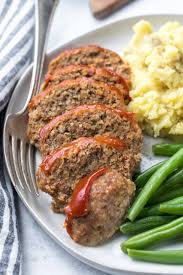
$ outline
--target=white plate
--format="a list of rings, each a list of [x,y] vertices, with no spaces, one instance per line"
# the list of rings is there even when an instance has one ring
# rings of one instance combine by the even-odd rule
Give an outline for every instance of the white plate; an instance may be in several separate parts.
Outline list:
[[[29,193],[19,188],[15,188],[22,200],[33,216],[46,232],[65,249],[74,256],[86,263],[100,270],[113,274],[132,274],[131,272],[137,273],[166,274],[183,274],[183,266],[154,264],[135,261],[131,260],[128,256],[122,253],[120,249],[120,244],[124,239],[123,235],[118,234],[111,240],[107,243],[101,246],[95,248],[83,247],[73,242],[67,234],[63,227],[64,215],[54,214],[50,209],[50,197],[43,193],[42,192],[39,198],[35,198]],[[102,46],[113,50],[121,54],[122,50],[126,47],[132,36],[132,26],[141,19],[149,20],[156,29],[169,20],[178,21],[183,24],[183,15],[150,15],[148,16],[140,16],[121,20],[98,29],[82,36],[61,47],[53,52],[49,53],[45,66],[45,70],[49,61],[60,52],[60,50],[68,47],[85,44],[98,44]],[[31,73],[31,68],[29,68],[22,77],[15,90],[11,99],[7,110],[7,114],[16,112],[22,107],[26,99],[27,92],[29,88]],[[149,166],[153,163],[159,161],[159,158],[153,158],[151,155],[151,145],[159,141],[151,138],[145,138],[144,142],[142,168],[145,168]],[[36,155],[36,164],[40,163],[40,157],[38,153]],[[178,248],[183,247],[177,243],[170,246]]]

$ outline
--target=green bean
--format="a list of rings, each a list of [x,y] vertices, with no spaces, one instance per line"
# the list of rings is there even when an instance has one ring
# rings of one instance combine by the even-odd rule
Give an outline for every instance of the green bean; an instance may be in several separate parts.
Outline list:
[[[176,169],[180,167],[183,163],[183,148],[180,150],[162,165],[151,177],[145,185],[135,200],[135,201],[130,209],[128,214],[128,218],[132,221],[136,220],[135,219],[139,214],[152,196],[161,185],[166,178]]]
[[[161,204],[161,207],[168,204],[169,205],[174,205],[183,204],[183,196],[179,196],[181,197],[178,197],[174,199],[164,202],[163,203],[147,207],[144,208],[141,212],[139,216],[140,217],[142,218],[143,217],[153,216],[158,215],[158,216],[165,215],[165,212],[163,212],[160,210],[160,206]]]
[[[183,203],[179,204],[172,205],[168,203],[167,204],[163,204],[161,205],[160,203],[160,211],[164,213],[179,215],[183,215]]]
[[[160,204],[156,204],[158,205],[155,205],[148,207],[143,208],[139,215],[140,218],[145,217],[151,216],[155,216],[164,215],[164,213],[160,212]]]
[[[152,231],[153,234],[159,232],[163,231],[163,230],[171,228],[175,225],[179,224],[183,222],[183,217],[178,217],[178,218],[171,222],[165,225],[160,226],[150,230],[146,231],[142,233],[140,233],[128,239],[127,241],[131,239],[136,240],[140,239],[139,238],[139,236],[144,237],[142,238],[149,236],[151,233]],[[172,224],[173,223],[175,224]]]
[[[173,199],[174,198],[181,196],[181,195],[182,194],[178,195],[175,194],[174,196],[174,192],[176,193],[177,187],[179,190],[179,188],[183,188],[183,185],[177,184],[178,185],[174,185],[171,187],[167,187],[167,188],[166,192],[163,188],[164,192],[160,192],[158,189],[157,191],[153,196],[148,202],[148,206],[157,204],[158,203],[164,202],[164,201]]]
[[[152,150],[155,155],[167,156],[171,156],[175,154],[178,151],[183,148],[183,144],[169,144],[163,143],[161,144],[157,144],[152,146]]]
[[[135,181],[139,176],[140,175],[142,174],[140,172],[136,172],[132,177],[132,179],[135,183]]]
[[[167,161],[163,161],[161,162],[156,164],[146,170],[142,173],[135,179],[135,183],[137,187],[143,187],[145,184],[154,173],[158,169]]]
[[[170,223],[163,225],[139,234],[126,240],[125,242],[121,244],[121,249],[125,252],[126,252],[128,248],[137,249],[144,249],[144,248],[161,242],[178,236],[183,234],[183,217],[180,217],[175,220],[170,222]]]
[[[173,190],[167,190],[167,193],[165,193],[158,197],[155,201],[155,202],[159,203],[167,201],[178,197],[183,196],[183,186],[178,185],[174,187]]]
[[[179,250],[159,251],[148,251],[131,249],[127,249],[128,255],[133,258],[139,260],[150,262],[166,264],[183,264],[183,250]]]
[[[177,217],[175,216],[151,216],[139,220],[135,222],[127,222],[121,225],[120,227],[120,231],[125,234],[133,234],[143,232],[149,229],[151,229],[158,226],[165,224],[175,219]]]
[[[160,197],[166,193],[167,193],[171,190],[176,186],[176,187],[181,184],[183,185],[183,169],[182,169],[178,171],[169,178],[167,180],[163,185],[164,186],[161,186],[150,200],[150,204],[151,202],[152,204],[160,202],[159,199]]]
[[[179,196],[181,197],[178,197],[174,199],[170,200],[166,202],[161,203],[161,205],[168,204],[166,203],[173,205],[182,204],[183,202],[183,196]],[[160,204],[159,205],[160,207]]]
[[[164,185],[165,187],[166,185],[166,189],[168,186],[171,186],[175,184],[183,184],[183,169],[179,169],[175,171],[166,181]]]
[[[161,213],[165,215],[166,214],[172,214],[174,213],[176,215],[182,215],[183,213],[183,196],[179,197],[178,197],[174,199],[167,201],[157,205],[156,206],[160,212]]]

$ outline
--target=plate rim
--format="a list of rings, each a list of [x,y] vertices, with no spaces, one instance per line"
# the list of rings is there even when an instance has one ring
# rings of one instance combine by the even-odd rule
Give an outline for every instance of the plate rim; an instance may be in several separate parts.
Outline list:
[[[146,270],[146,273],[142,267],[138,267],[138,270],[135,270],[135,268],[131,268],[134,265],[130,265],[130,268],[120,269],[112,267],[107,264],[105,265],[99,261],[101,260],[99,258],[97,262],[88,258],[78,251],[77,252],[71,248],[59,239],[56,235],[45,223],[41,221],[41,217],[39,217],[38,211],[34,211],[28,203],[17,187],[11,183],[12,184],[21,200],[32,216],[44,231],[57,243],[65,250],[74,257],[80,261],[92,267],[105,272],[109,272],[112,274],[119,274],[119,272],[127,272],[130,274],[162,274],[173,275],[165,269],[163,272]],[[139,20],[146,18],[150,16],[152,17],[177,16],[183,16],[179,13],[146,13],[144,14],[134,14],[125,16],[121,19],[116,20],[108,23],[104,25],[91,30],[79,36],[74,38],[52,50],[52,49],[46,53],[46,57],[49,57],[50,55],[54,55],[60,50],[64,48],[70,47],[72,43],[77,43],[77,41],[88,35],[95,33],[95,32],[107,29],[107,28],[126,20],[135,19]],[[11,104],[13,100],[11,95],[7,108],[5,115],[3,130],[3,155],[5,164],[7,165],[5,156],[4,143],[6,125],[7,117],[10,114]],[[22,75],[17,83],[12,94],[13,95],[19,87],[23,81],[30,72],[32,68],[32,64],[30,64]],[[175,271],[174,275],[183,275],[179,271]],[[12,182],[14,182],[8,173],[7,168],[6,170],[8,175]]]

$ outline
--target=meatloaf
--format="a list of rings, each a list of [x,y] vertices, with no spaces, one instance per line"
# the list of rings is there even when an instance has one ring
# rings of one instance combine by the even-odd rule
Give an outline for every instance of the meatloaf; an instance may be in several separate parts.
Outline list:
[[[76,80],[66,80],[57,85],[51,87],[40,93],[34,97],[29,104],[28,136],[31,143],[38,147],[39,132],[42,127],[50,121],[54,117],[61,114],[67,110],[79,105],[86,104],[94,104],[99,103],[104,104],[108,104],[113,107],[124,108],[124,99],[122,94],[120,90],[110,85],[90,79],[81,78]]]
[[[102,243],[110,238],[118,229],[121,223],[124,219],[125,215],[133,197],[135,189],[134,183],[130,180],[124,177],[115,170],[111,170],[107,168],[102,168],[83,178],[77,183],[71,198],[69,205],[64,209],[67,216],[65,224],[67,232],[68,232],[72,239],[80,244],[88,246],[95,246]]]
[[[40,151],[44,156],[58,147],[73,140],[83,136],[90,137],[97,135],[104,135],[104,134],[108,136],[112,135],[117,137],[121,139],[124,139],[129,148],[133,151],[134,155],[139,155],[141,150],[142,139],[142,135],[141,130],[138,125],[135,119],[134,114],[124,111],[114,109],[106,105],[84,105],[75,108],[67,112],[62,115],[58,116],[52,120],[41,129],[40,134]]]
[[[116,73],[115,72],[105,68],[97,68],[93,66],[79,65],[71,65],[62,68],[58,68],[53,71],[53,74],[48,73],[45,78],[44,85],[43,83],[42,89],[46,89],[48,86],[58,84],[63,81],[67,79],[75,79],[83,77],[90,78],[91,78],[97,81],[104,82],[111,85],[115,86],[122,91],[125,101],[129,101],[129,88],[127,83],[125,79],[121,76]]]
[[[51,62],[49,66],[49,72],[52,73],[55,69],[61,67],[59,68],[64,67],[68,65],[74,65],[78,64],[83,65],[94,65],[97,67],[105,67],[112,70],[116,72],[125,78],[128,83],[130,84],[130,78],[131,74],[129,65],[123,61],[121,57],[116,53],[108,49],[103,48],[96,45],[87,45],[80,47],[66,50],[61,52],[59,56],[57,57],[52,61]]]
[[[54,212],[62,212],[68,201],[77,182],[84,176],[102,167],[108,167],[112,169],[115,169],[120,173],[128,178],[130,178],[134,168],[134,157],[125,146],[124,142],[116,138],[101,136],[97,136],[95,137],[82,137],[77,139],[50,153],[42,162],[37,173],[37,184],[41,190],[51,195],[53,200],[52,204]],[[137,160],[135,160],[136,164]]]

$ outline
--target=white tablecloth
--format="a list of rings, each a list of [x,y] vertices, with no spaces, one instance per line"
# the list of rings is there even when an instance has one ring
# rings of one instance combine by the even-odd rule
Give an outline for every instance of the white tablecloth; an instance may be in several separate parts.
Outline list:
[[[73,258],[46,235],[33,219],[20,201],[17,201],[20,226],[23,255],[23,266],[22,275],[39,275],[41,274],[48,275],[104,275],[105,273],[93,269]],[[88,0],[61,0],[54,20],[48,45],[48,51],[80,35],[101,25],[123,18],[124,16],[141,14],[156,13],[183,13],[183,0],[136,0],[111,16],[104,20],[96,20],[91,14],[89,9]]]

